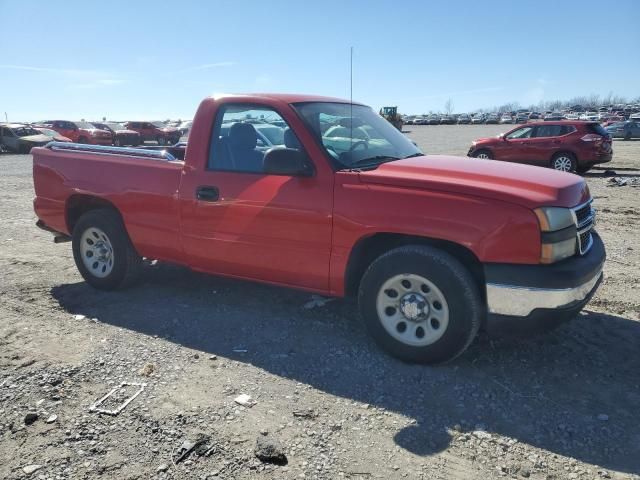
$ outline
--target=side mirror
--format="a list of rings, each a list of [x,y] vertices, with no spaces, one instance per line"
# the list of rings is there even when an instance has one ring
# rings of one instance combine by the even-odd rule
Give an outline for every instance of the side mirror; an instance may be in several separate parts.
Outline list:
[[[300,150],[296,149],[274,147],[267,151],[264,158],[264,174],[288,176],[310,177],[314,175],[314,169],[306,154]]]

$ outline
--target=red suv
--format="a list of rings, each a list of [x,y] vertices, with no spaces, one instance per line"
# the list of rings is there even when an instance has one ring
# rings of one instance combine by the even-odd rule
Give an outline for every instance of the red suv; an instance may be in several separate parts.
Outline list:
[[[50,120],[48,121],[40,122],[53,130],[77,143],[105,145],[112,145],[113,139],[111,132],[98,129],[92,124],[87,122],[79,121]]]
[[[146,141],[156,141],[160,145],[174,144],[178,142],[180,138],[180,131],[176,128],[167,126],[160,122],[144,122],[132,121],[125,123],[125,127],[129,130],[133,130],[139,133],[143,142]]]
[[[485,159],[493,159],[549,167],[562,171],[584,173],[596,164],[609,162],[612,158],[612,140],[607,131],[597,122],[565,121],[550,121],[520,126],[494,138],[485,138],[474,141],[468,152],[468,156]]]

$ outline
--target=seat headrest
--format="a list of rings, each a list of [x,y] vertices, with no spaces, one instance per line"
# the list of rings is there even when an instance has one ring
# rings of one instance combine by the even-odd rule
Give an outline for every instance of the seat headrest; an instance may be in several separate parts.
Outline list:
[[[251,150],[255,148],[257,144],[257,133],[253,125],[247,123],[237,122],[232,125],[229,130],[229,143],[232,148]]]
[[[298,149],[302,148],[301,147],[300,143],[294,133],[290,128],[286,128],[284,131],[284,143],[287,148]]]

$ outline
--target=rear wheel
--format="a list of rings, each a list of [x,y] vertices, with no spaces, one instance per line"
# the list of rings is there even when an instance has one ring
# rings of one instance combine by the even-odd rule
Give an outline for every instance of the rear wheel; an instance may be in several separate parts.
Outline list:
[[[79,137],[78,142],[78,143],[83,144],[87,144],[88,142],[87,138],[85,137]]]
[[[166,139],[164,137],[160,136],[158,136],[156,140],[158,145],[165,145],[166,143]]]
[[[461,354],[471,343],[478,331],[484,310],[479,290],[469,271],[451,255],[429,246],[412,245],[391,250],[374,261],[365,272],[360,285],[358,301],[361,314],[368,330],[378,344],[391,355],[408,362],[433,364],[449,361]]]
[[[122,140],[120,138],[116,138],[114,141],[114,145],[120,147],[118,146],[122,146]]]
[[[142,260],[135,250],[130,240],[120,217],[114,210],[100,209],[91,211],[81,216],[73,229],[72,246],[75,263],[83,278],[91,285],[96,288],[106,290],[112,290],[130,283],[136,278],[141,268]]]
[[[577,168],[577,164],[575,158],[572,154],[564,152],[560,152],[553,157],[551,161],[551,167],[556,170],[566,172],[575,172]]]
[[[632,136],[631,132],[626,132],[623,138],[623,139],[629,141],[627,140],[631,140]]]
[[[486,149],[480,149],[473,153],[473,157],[481,159],[493,159],[492,155],[490,151]]]

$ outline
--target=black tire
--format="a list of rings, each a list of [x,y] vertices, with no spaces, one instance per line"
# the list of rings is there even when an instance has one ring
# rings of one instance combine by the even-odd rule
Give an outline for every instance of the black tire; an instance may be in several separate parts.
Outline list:
[[[164,137],[160,136],[158,136],[156,140],[158,145],[164,146],[166,143],[166,139]]]
[[[480,155],[486,155],[485,159],[493,159],[493,157],[491,151],[487,149],[480,149],[472,153],[473,158],[474,157],[479,159]]]
[[[550,164],[551,168],[559,171],[572,172],[576,172],[577,168],[577,162],[575,157],[572,153],[568,152],[557,152],[552,158]],[[568,170],[566,170],[559,168],[559,164],[566,165],[568,160],[570,166]]]
[[[140,272],[142,265],[142,259],[135,250],[130,240],[123,223],[117,212],[109,209],[100,209],[90,211],[81,216],[73,229],[72,242],[73,255],[77,267],[85,281],[95,288],[103,290],[112,290],[127,286],[134,282]],[[81,247],[80,245],[83,233],[93,227],[97,228],[106,234],[113,251],[113,266],[111,272],[106,277],[99,277],[93,274],[85,265],[82,259]]]
[[[627,132],[627,134],[626,132],[623,138],[626,141],[631,140],[632,137],[631,132]]]
[[[469,272],[457,259],[445,252],[429,246],[409,245],[394,249],[377,258],[367,269],[360,284],[358,299],[360,312],[367,329],[378,345],[390,354],[406,362],[428,364],[435,364],[451,361],[464,352],[474,339],[480,327],[485,309],[478,286]],[[399,275],[405,274],[417,275],[426,279],[440,290],[448,306],[449,317],[448,324],[439,338],[429,345],[419,346],[410,345],[393,337],[382,324],[377,308],[378,296],[388,294],[388,290],[381,292],[384,284]],[[400,295],[396,294],[395,298],[401,300]],[[406,293],[402,298],[414,294]]]
[[[87,144],[88,142],[87,138],[85,137],[81,137],[78,139],[78,143],[83,144]]]
[[[581,174],[587,173],[592,167],[591,165],[586,166],[582,166],[578,165],[576,169],[577,172]]]
[[[114,146],[119,146],[117,147],[123,146],[122,141],[121,139],[117,138],[114,141]]]

